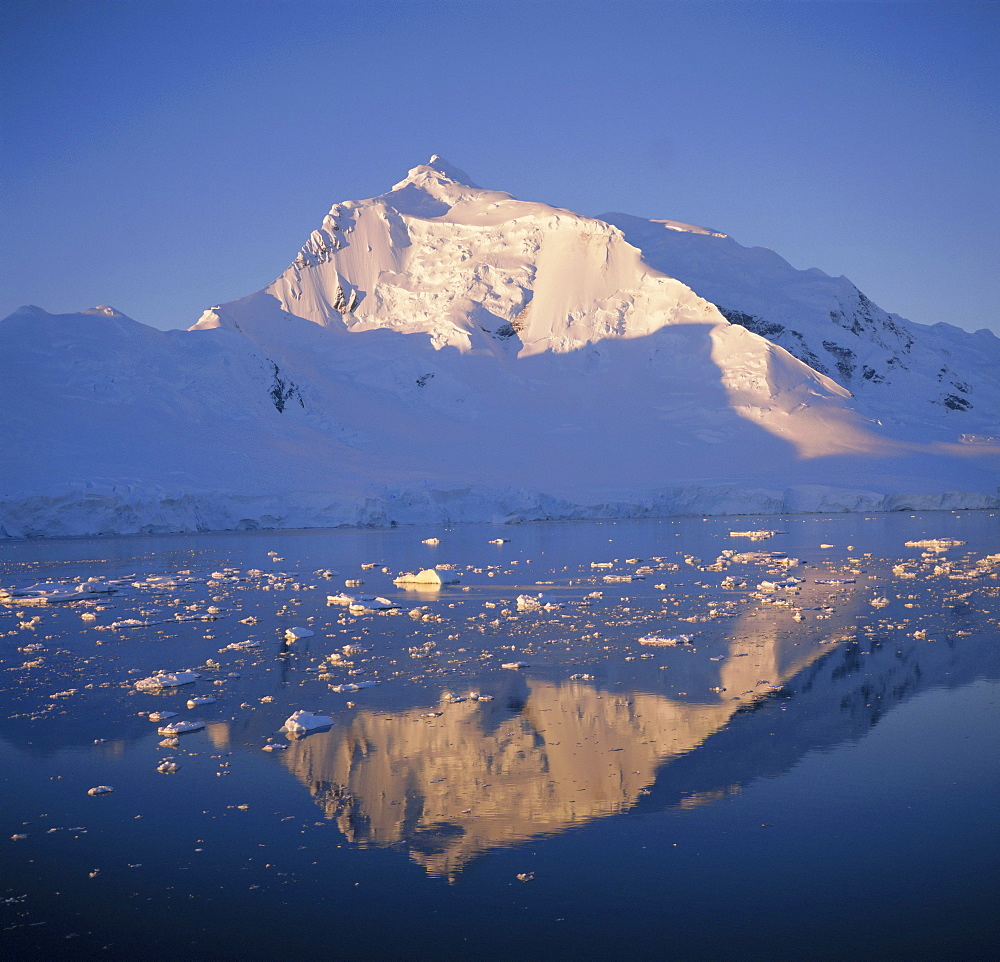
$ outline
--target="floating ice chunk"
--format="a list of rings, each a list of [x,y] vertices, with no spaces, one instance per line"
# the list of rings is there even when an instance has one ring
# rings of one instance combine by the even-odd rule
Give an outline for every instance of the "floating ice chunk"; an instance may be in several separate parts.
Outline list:
[[[729,537],[744,537],[754,541],[764,540],[782,533],[781,531],[773,530],[752,530],[748,531],[729,531]]]
[[[105,785],[101,785],[93,787],[88,790],[87,794],[91,796],[99,796],[109,794],[114,791],[113,787]]]
[[[174,736],[203,729],[205,726],[203,722],[187,721],[180,721],[176,722],[172,722],[158,728],[158,734],[166,736]]]
[[[285,641],[291,643],[303,638],[313,636],[314,632],[310,629],[299,627],[293,627],[285,630]]]
[[[184,670],[173,672],[160,671],[156,674],[135,682],[135,687],[140,690],[157,690],[165,688],[176,687],[192,683],[200,677],[199,673],[192,670]]]
[[[524,594],[517,597],[516,602],[517,610],[522,611],[545,610],[554,610],[563,606],[552,597],[540,593],[537,595],[532,595]]]
[[[371,595],[350,595],[342,592],[334,595],[327,595],[327,603],[348,606],[362,603],[369,600],[373,600],[375,596]]]
[[[856,579],[850,578],[835,578],[831,579],[817,579],[814,584],[821,585],[851,584],[856,583]]]
[[[524,882],[529,882],[535,879],[535,872],[527,872],[525,873],[518,873],[516,876],[517,880]]]
[[[872,599],[870,602],[871,607],[882,608],[887,606],[890,604],[890,600],[884,596],[880,596]]]
[[[259,647],[261,643],[259,641],[249,640],[244,640],[246,641],[233,642],[218,651],[221,653],[228,651],[235,651],[250,650]]]
[[[499,545],[506,543],[509,543],[509,539],[497,538],[489,541],[490,544]]]
[[[775,591],[784,588],[792,588],[802,583],[802,579],[792,578],[774,581],[764,580],[757,585],[757,590],[764,591]]]
[[[441,543],[439,538],[434,537],[422,540],[422,544],[430,545],[435,546],[433,545],[438,545]]]
[[[173,774],[180,770],[180,764],[170,759],[167,759],[162,761],[157,767],[157,772],[165,774]]]
[[[383,597],[376,596],[366,599],[353,601],[349,606],[349,610],[353,613],[359,613],[369,611],[379,611],[392,610],[401,606]]]
[[[519,670],[528,667],[528,663],[520,661],[513,662],[503,663],[501,667],[505,669],[515,670]]]
[[[457,584],[459,579],[443,579],[437,569],[423,569],[415,573],[403,572],[394,579],[394,584],[398,586],[406,586],[410,585],[428,588],[439,588],[443,586]]]
[[[161,722],[177,716],[178,712],[163,710],[165,711],[157,711],[151,712],[148,716],[149,720],[155,723]]]
[[[936,539],[928,539],[909,541],[905,542],[906,547],[921,547],[936,550],[944,550],[951,547],[956,547],[966,544],[966,541],[944,538],[938,538]]]
[[[289,746],[285,743],[280,743],[270,742],[261,747],[263,751],[270,752],[285,750]]]
[[[217,699],[212,696],[202,695],[204,696],[195,696],[187,700],[187,708],[192,709],[204,705],[215,703]]]
[[[576,673],[569,676],[570,680],[575,680],[590,681],[594,680],[594,676],[592,674],[584,673]]]
[[[293,735],[304,734],[310,731],[333,726],[333,721],[330,717],[312,713],[305,710],[297,710],[287,718],[281,730]]]
[[[675,646],[683,644],[689,644],[691,641],[691,636],[687,635],[681,635],[674,637],[669,637],[653,635],[638,638],[640,644],[648,646]]]

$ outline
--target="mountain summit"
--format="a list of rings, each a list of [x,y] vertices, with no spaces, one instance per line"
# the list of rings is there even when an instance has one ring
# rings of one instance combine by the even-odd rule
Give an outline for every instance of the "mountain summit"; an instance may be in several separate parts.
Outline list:
[[[103,307],[84,316],[17,312],[0,325],[4,382],[20,386],[4,426],[8,450],[33,452],[13,457],[0,500],[0,532],[9,536],[114,531],[702,513],[854,510],[995,505],[1000,461],[1000,341],[985,331],[972,335],[946,325],[924,327],[883,312],[845,279],[792,268],[772,251],[743,247],[722,233],[675,222],[611,214],[595,219],[481,187],[436,155],[378,197],[335,204],[286,269],[258,293],[208,310],[189,331],[157,332]]]

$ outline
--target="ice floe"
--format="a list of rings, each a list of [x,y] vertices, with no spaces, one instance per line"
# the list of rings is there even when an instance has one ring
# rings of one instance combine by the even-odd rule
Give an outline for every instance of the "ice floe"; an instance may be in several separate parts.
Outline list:
[[[294,735],[298,735],[323,728],[327,728],[333,725],[333,718],[303,710],[297,710],[286,719],[281,730]]]
[[[140,690],[156,690],[181,686],[193,683],[201,676],[198,672],[189,669],[181,671],[161,671],[153,675],[135,682],[135,687]]]
[[[554,610],[563,606],[553,597],[540,593],[536,595],[523,594],[518,596],[516,600],[516,607],[520,611]]]
[[[415,573],[405,572],[398,575],[393,582],[396,586],[412,586],[426,588],[439,588],[443,586],[458,584],[459,578],[444,579],[436,569],[423,569]]]
[[[172,722],[158,728],[158,734],[166,736],[175,736],[181,734],[202,730],[205,726],[203,722],[191,721],[183,721]]]
[[[691,636],[687,635],[680,635],[673,637],[654,635],[649,635],[638,638],[639,644],[658,647],[671,647],[684,644],[689,644],[691,641]]]
[[[151,722],[158,723],[177,716],[178,712],[163,710],[165,711],[155,711],[150,713],[147,717]]]

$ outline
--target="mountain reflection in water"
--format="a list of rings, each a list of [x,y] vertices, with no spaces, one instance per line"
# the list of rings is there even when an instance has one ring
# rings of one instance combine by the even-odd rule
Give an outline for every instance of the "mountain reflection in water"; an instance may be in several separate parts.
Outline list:
[[[671,696],[644,691],[608,691],[588,681],[548,682],[511,673],[508,689],[489,702],[467,699],[455,703],[446,694],[432,714],[426,705],[399,713],[360,711],[350,723],[294,742],[283,758],[348,840],[362,847],[402,845],[431,876],[453,877],[478,855],[633,808],[663,774],[664,764],[696,750],[737,715],[774,699],[778,687],[848,640],[835,632],[840,621],[810,621],[791,634],[789,610],[763,602],[733,622],[726,649],[679,646],[669,651],[669,667],[659,676],[686,689]],[[723,796],[728,789],[724,786],[678,800],[687,807]],[[831,595],[812,584],[798,600],[808,604],[810,594]],[[849,608],[850,591],[840,588],[838,606]]]

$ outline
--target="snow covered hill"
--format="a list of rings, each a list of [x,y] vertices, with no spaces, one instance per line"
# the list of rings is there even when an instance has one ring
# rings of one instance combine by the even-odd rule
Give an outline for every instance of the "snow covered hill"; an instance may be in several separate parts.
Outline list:
[[[833,278],[817,269],[797,271],[770,249],[744,247],[725,235],[689,225],[612,213],[601,218],[619,227],[631,243],[640,248],[649,265],[680,280],[717,305],[727,319],[765,337],[851,390],[861,407],[903,433],[926,440],[927,431],[945,438],[953,434],[996,433],[1000,414],[1000,340],[988,329],[972,334],[948,324],[919,325],[883,311],[844,277]],[[965,415],[941,417],[941,408]]]
[[[1000,340],[943,325],[927,328],[881,312],[845,279],[795,270],[770,251],[743,248],[723,235],[680,224],[612,215],[597,220],[479,187],[436,156],[379,198],[336,204],[287,269],[266,289],[210,310],[188,331],[158,332],[107,308],[58,317],[27,307],[0,323],[0,381],[6,389],[1,427],[0,534],[10,537],[172,530],[713,513],[998,506],[1000,467]]]

